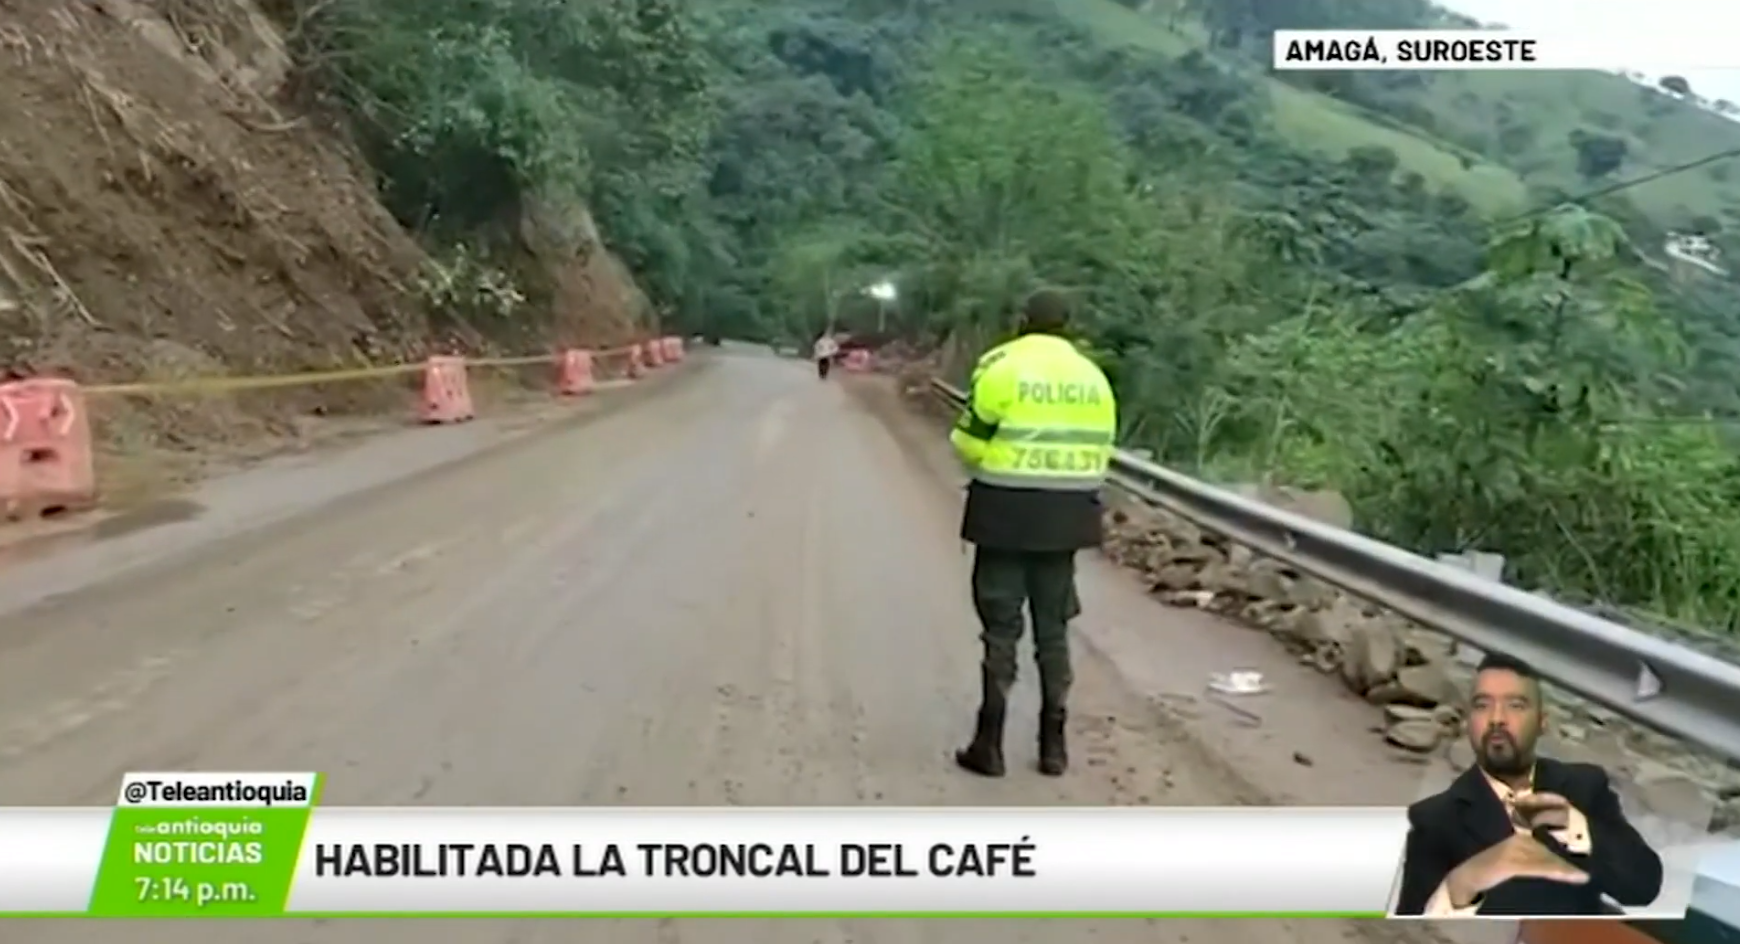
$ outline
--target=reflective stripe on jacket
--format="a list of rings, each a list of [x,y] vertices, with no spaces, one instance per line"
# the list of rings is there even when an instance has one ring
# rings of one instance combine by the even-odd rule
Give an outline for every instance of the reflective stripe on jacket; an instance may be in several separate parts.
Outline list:
[[[1103,372],[1064,337],[1034,333],[1003,344],[982,357],[973,374],[968,402],[951,435],[951,442],[977,482],[998,487],[1060,491],[1096,491],[1104,484],[1116,433],[1117,416],[1115,396]]]

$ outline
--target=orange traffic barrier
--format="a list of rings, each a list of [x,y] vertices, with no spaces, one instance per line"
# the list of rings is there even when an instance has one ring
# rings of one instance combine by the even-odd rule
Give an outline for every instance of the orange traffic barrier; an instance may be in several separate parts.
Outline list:
[[[562,351],[558,358],[557,391],[561,396],[581,396],[592,392],[595,386],[593,371],[592,354],[588,350],[571,349]]]
[[[430,356],[425,363],[420,416],[424,423],[442,424],[462,422],[475,418],[475,410],[469,389],[465,358],[452,356]]]
[[[78,384],[68,379],[43,377],[0,383],[0,509],[7,518],[15,519],[71,510],[93,504],[96,497],[91,431],[83,394]]]
[[[240,392],[388,377],[422,372],[418,417],[429,424],[451,424],[477,418],[468,376],[470,367],[509,367],[554,363],[558,394],[580,396],[598,389],[598,361],[627,354],[627,377],[643,378],[650,362],[656,366],[684,359],[682,338],[663,338],[601,351],[574,348],[552,355],[488,358],[473,362],[461,356],[431,356],[421,364],[398,363],[345,369],[268,375],[195,377],[165,382],[127,382],[83,385],[66,378],[40,377],[0,382],[0,521],[83,510],[98,502],[92,425],[86,406],[103,398]]]

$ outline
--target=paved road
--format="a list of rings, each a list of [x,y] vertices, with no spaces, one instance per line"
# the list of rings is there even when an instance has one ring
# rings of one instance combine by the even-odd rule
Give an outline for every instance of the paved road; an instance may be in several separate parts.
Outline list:
[[[1231,715],[1170,713],[1154,697],[1153,662],[1177,678],[1232,659],[1275,659],[1255,633],[1184,623],[1172,657],[1139,652],[1150,629],[1179,621],[1115,571],[1090,567],[1083,590],[1098,643],[1080,647],[1073,773],[1057,781],[1031,773],[1033,680],[1018,690],[1009,779],[994,784],[963,776],[947,762],[974,709],[976,642],[965,586],[966,557],[953,535],[959,494],[938,470],[934,432],[903,414],[885,387],[818,384],[801,363],[728,352],[713,357],[640,402],[341,503],[326,510],[7,617],[0,633],[0,795],[7,804],[109,803],[127,769],[318,769],[329,773],[328,804],[1208,804],[1294,797],[1341,802],[1403,799],[1367,736],[1334,733],[1364,712],[1332,703],[1321,712],[1273,711],[1267,729],[1241,732]],[[246,928],[261,942],[791,942],[1185,942],[1237,944],[1400,940],[1395,931],[1315,923],[717,922],[642,923],[277,923]],[[112,925],[18,924],[0,931],[8,942],[231,942],[237,927],[157,924],[123,929]]]

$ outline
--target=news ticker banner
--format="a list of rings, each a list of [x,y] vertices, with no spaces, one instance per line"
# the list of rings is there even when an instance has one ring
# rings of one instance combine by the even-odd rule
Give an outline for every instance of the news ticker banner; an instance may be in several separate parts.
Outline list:
[[[1563,32],[1510,29],[1442,30],[1276,30],[1273,36],[1273,68],[1279,71],[1504,70],[1660,70],[1672,74],[1683,70],[1740,68],[1740,51],[1721,30],[1693,36],[1681,32],[1606,34],[1594,32],[1577,33],[1574,27]]]
[[[322,778],[314,773],[140,773],[126,775],[116,808],[0,808],[0,917],[749,917],[1383,917],[1397,876],[1408,822],[1401,808],[493,808],[317,808]]]

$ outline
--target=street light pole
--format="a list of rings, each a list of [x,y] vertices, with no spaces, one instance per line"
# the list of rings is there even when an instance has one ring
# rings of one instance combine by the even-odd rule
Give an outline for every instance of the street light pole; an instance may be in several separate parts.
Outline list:
[[[898,290],[892,281],[884,280],[865,289],[865,293],[876,300],[878,305],[878,333],[885,335],[889,303],[898,298]]]

